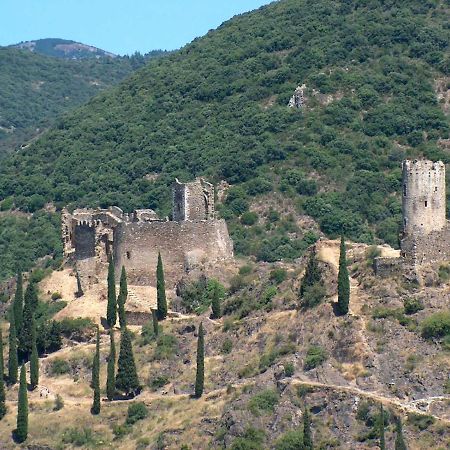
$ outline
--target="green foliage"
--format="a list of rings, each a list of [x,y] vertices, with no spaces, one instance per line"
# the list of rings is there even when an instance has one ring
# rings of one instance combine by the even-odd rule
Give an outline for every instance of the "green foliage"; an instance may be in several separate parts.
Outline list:
[[[121,332],[121,336],[120,349],[118,363],[118,369],[116,377],[116,388],[126,394],[133,394],[140,389],[139,379],[138,379],[132,346],[130,331],[125,327]]]
[[[36,324],[33,316],[32,325],[32,347],[30,361],[30,387],[34,390],[38,386],[39,382],[39,360],[37,346]]]
[[[309,409],[306,405],[303,414],[303,441],[304,449],[307,450],[313,450],[313,440],[311,430],[311,421]]]
[[[4,381],[4,370],[3,347],[3,338],[1,328],[0,329],[0,421],[5,416],[7,411],[6,404],[5,384]]]
[[[221,306],[221,295],[223,296],[224,291],[223,287],[219,282],[215,282],[213,287],[212,298],[211,302],[212,314],[211,318],[214,319],[220,319],[222,315]]]
[[[339,263],[338,284],[338,302],[337,306],[340,314],[344,315],[348,313],[349,309],[350,293],[350,283],[348,270],[347,266],[346,251],[345,241],[343,236],[341,236],[340,253]]]
[[[23,364],[20,371],[20,381],[18,397],[17,425],[15,432],[15,439],[20,443],[24,442],[27,438],[28,434],[28,402],[27,389],[26,370]]]
[[[23,294],[23,279],[22,274],[20,271],[17,276],[17,280],[16,289],[13,302],[13,309],[14,317],[16,328],[16,332],[20,333],[22,329],[23,317],[23,305],[24,301]]]
[[[158,259],[156,275],[157,281],[157,314],[159,320],[164,320],[167,316],[167,301],[166,297],[165,284],[164,271],[162,259],[160,253],[158,253]]]
[[[197,350],[196,363],[196,369],[195,390],[194,394],[196,398],[200,398],[203,394],[204,386],[204,351],[205,353],[204,344],[204,336],[203,323],[200,323],[198,334]]]
[[[186,283],[180,286],[178,293],[182,299],[182,306],[185,311],[189,313],[203,314],[213,303],[214,300],[219,307],[218,316],[219,319],[221,316],[221,302],[225,296],[225,287],[217,280],[213,278],[209,279],[203,276],[191,283]]]
[[[423,303],[420,299],[416,298],[405,298],[403,302],[404,304],[404,312],[409,315],[414,314],[424,309],[424,307]]]
[[[383,408],[383,407],[382,403],[380,406],[379,425],[378,423],[379,431],[379,442],[380,450],[386,450],[385,429],[385,420]]]
[[[271,389],[266,389],[253,396],[250,400],[248,404],[249,410],[255,415],[266,414],[275,412],[275,407],[279,401],[279,395],[275,390]]]
[[[318,305],[322,301],[326,294],[325,287],[324,289],[320,267],[319,269],[315,247],[311,252],[309,256],[304,276],[303,276],[299,292],[302,306],[306,308],[310,308]]]
[[[422,431],[426,430],[429,427],[434,424],[435,420],[434,417],[426,415],[411,413],[409,413],[407,418],[407,422],[419,430]]]
[[[226,338],[223,343],[221,347],[221,350],[222,354],[230,354],[232,350],[233,346],[231,339],[227,338]]]
[[[141,420],[145,419],[148,415],[148,410],[145,404],[141,402],[137,402],[139,403],[134,403],[128,407],[126,423],[130,425],[132,425]]]
[[[92,379],[91,383],[93,390],[93,403],[91,409],[91,413],[94,415],[99,415],[101,407],[100,400],[100,335],[99,328],[97,325],[96,349],[93,361],[92,368]]]
[[[91,319],[87,318],[83,318],[79,317],[80,318],[65,318],[61,320],[58,324],[61,334],[66,337],[72,339],[76,337],[77,335],[82,334],[91,330],[94,328],[94,324]]]
[[[251,226],[257,223],[258,219],[258,214],[255,212],[254,212],[247,211],[243,213],[240,219],[240,221],[243,225],[250,226]]]
[[[310,346],[307,351],[306,356],[304,362],[304,370],[310,370],[317,367],[323,363],[327,358],[325,350],[319,346]]]
[[[149,387],[154,391],[156,391],[169,383],[169,379],[168,377],[164,375],[160,375],[155,377],[150,380],[149,381]]]
[[[285,269],[281,268],[276,268],[270,272],[270,280],[274,282],[276,285],[280,284],[286,280],[288,275],[287,271]]]
[[[76,447],[88,448],[92,446],[96,446],[99,440],[94,434],[92,430],[88,428],[81,428],[83,429],[75,428],[71,428],[64,431],[62,435],[62,444],[71,444]]]
[[[55,376],[67,374],[71,372],[71,367],[69,363],[64,359],[60,358],[53,358],[50,363],[48,367],[50,377],[51,376]]]
[[[230,450],[260,450],[263,446],[265,434],[263,430],[256,429],[252,428],[247,428],[242,436],[235,439],[231,445]]]
[[[438,274],[439,280],[443,283],[445,283],[449,281],[450,277],[450,265],[446,264],[441,264],[438,270]]]
[[[291,377],[294,375],[295,371],[295,367],[293,363],[289,362],[289,363],[284,364],[284,370],[285,376],[290,377]]]
[[[120,286],[119,295],[117,301],[117,308],[119,319],[120,327],[122,328],[126,327],[126,319],[125,304],[128,296],[127,281],[126,271],[124,266],[122,266],[120,281]]]
[[[280,437],[277,441],[275,447],[276,450],[304,450],[303,441],[303,430],[293,430],[287,432]]]
[[[407,447],[404,439],[402,427],[402,422],[400,417],[396,417],[396,434],[395,445],[394,450],[407,450]]]
[[[421,323],[421,332],[423,337],[431,339],[432,338],[442,338],[446,336],[450,335],[450,312],[448,311],[441,312],[435,313],[428,317],[424,319]]]
[[[177,339],[174,335],[170,334],[160,334],[157,339],[157,342],[155,350],[154,357],[157,360],[165,360],[173,358],[176,354],[178,350],[178,343]]]
[[[15,323],[14,312],[12,309],[9,314],[10,325],[9,330],[9,342],[8,365],[8,382],[11,384],[16,384],[18,379],[18,360],[17,337]]]
[[[116,293],[115,278],[115,274],[114,261],[111,255],[109,258],[108,272],[107,279],[107,308],[106,319],[107,323],[110,328],[115,326],[117,319],[117,302]]]
[[[116,352],[114,334],[114,332],[111,328],[110,333],[110,351],[108,356],[107,367],[107,374],[106,393],[108,400],[113,401],[115,394],[115,374],[116,356]]]

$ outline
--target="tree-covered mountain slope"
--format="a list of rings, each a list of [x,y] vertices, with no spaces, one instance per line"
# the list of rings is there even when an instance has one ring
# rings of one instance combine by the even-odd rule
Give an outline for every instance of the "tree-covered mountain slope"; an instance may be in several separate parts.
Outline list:
[[[400,221],[400,163],[403,158],[420,155],[449,160],[438,141],[448,137],[449,123],[438,100],[436,84],[447,89],[449,62],[448,1],[330,1],[283,0],[231,20],[167,58],[154,60],[116,87],[97,96],[85,106],[59,119],[55,127],[27,148],[5,161],[0,169],[0,199],[3,209],[14,207],[34,212],[50,200],[59,208],[66,204],[95,206],[116,204],[126,210],[146,206],[168,214],[170,202],[169,186],[175,176],[185,180],[201,174],[216,182],[224,180],[233,185],[220,212],[229,222],[238,253],[255,255],[265,260],[297,257],[315,236],[299,234],[295,214],[311,215],[330,237],[343,233],[352,240],[370,242],[378,238],[395,245]],[[246,212],[262,196],[269,201],[277,196],[289,200],[293,215],[280,218],[278,211]],[[296,88],[305,84],[305,107],[291,110],[287,105]],[[267,214],[268,220],[262,223],[257,214]]]
[[[30,51],[48,56],[50,56],[67,59],[88,59],[106,57],[114,57],[118,56],[114,54],[90,45],[88,45],[71,40],[55,38],[47,38],[43,39],[22,42],[9,46],[10,47],[22,49],[26,49]]]
[[[58,59],[24,50],[7,47],[0,47],[0,155],[28,144],[30,140],[39,135],[49,127],[57,116],[81,105],[103,90],[116,84],[145,63],[143,57],[107,58],[73,61]]]

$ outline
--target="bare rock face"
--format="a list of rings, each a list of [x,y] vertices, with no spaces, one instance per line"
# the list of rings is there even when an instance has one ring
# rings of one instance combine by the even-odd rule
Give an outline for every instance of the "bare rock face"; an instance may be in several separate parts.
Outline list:
[[[305,101],[305,92],[306,86],[304,83],[302,86],[298,86],[290,100],[288,106],[291,108],[295,108],[300,109],[304,107]]]

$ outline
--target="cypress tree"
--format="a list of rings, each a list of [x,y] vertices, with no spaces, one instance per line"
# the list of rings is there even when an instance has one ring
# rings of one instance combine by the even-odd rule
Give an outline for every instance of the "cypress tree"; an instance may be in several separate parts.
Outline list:
[[[121,336],[120,349],[118,363],[118,369],[116,379],[116,388],[128,395],[129,394],[133,393],[140,388],[132,347],[131,334],[127,328],[124,328],[121,332]]]
[[[32,334],[33,312],[33,297],[31,292],[29,292],[29,295],[25,295],[25,300],[23,314],[23,323],[21,333],[18,337],[18,352],[21,360],[25,360],[31,355],[32,347]]]
[[[13,304],[16,332],[19,336],[22,328],[23,318],[23,304],[24,300],[23,295],[23,279],[22,274],[20,271],[17,276],[17,281],[15,294]]]
[[[8,368],[8,380],[11,385],[17,383],[18,373],[18,363],[17,340],[16,329],[15,327],[14,312],[12,309],[10,312],[9,343]]]
[[[338,310],[340,314],[347,314],[349,310],[350,292],[350,286],[349,275],[347,266],[346,253],[346,249],[344,237],[341,237],[340,252],[339,264],[338,283]]]
[[[36,282],[32,281],[30,281],[25,291],[24,299],[24,303],[25,305],[28,303],[33,314],[36,310],[38,305],[38,290]]]
[[[124,266],[122,266],[121,276],[120,281],[120,287],[118,299],[117,303],[118,305],[118,312],[120,327],[122,328],[126,327],[126,321],[125,304],[128,296],[127,283],[126,271]]]
[[[111,328],[110,333],[110,352],[108,357],[107,372],[107,378],[106,391],[108,400],[113,401],[115,394],[115,367],[116,353],[114,336],[114,332]]]
[[[153,330],[156,337],[159,335],[159,326],[157,312],[156,310],[152,309],[152,316]]]
[[[94,416],[100,413],[100,373],[99,375],[100,369],[100,342],[99,327],[97,326],[96,350],[93,362],[92,371],[92,385],[94,393],[93,394],[93,403],[91,408],[91,412]]]
[[[28,433],[28,405],[27,388],[27,384],[25,367],[26,366],[22,365],[20,373],[20,383],[18,397],[17,427],[15,431],[15,435],[16,439],[19,443],[23,442],[27,439]]]
[[[76,272],[77,288],[76,297],[78,298],[84,295],[84,292],[82,288],[81,279],[78,271]]]
[[[309,257],[306,268],[305,273],[302,279],[300,290],[300,297],[304,297],[303,296],[307,288],[312,286],[321,281],[321,273],[318,264],[315,247],[310,254]]]
[[[167,316],[167,304],[165,288],[165,282],[163,265],[162,260],[160,252],[158,255],[157,272],[157,312],[159,320],[164,320]]]
[[[114,327],[116,323],[117,319],[117,301],[116,296],[115,275],[114,262],[112,257],[110,255],[109,262],[107,281],[108,288],[107,317],[107,322],[110,327]]]
[[[400,417],[397,417],[396,422],[396,433],[395,446],[395,450],[407,450],[407,448],[406,444],[404,440],[402,428],[402,422]]]
[[[4,369],[3,348],[3,341],[1,329],[0,327],[0,421],[6,414],[6,403],[4,379]]]
[[[386,450],[385,437],[385,428],[384,413],[384,409],[382,403],[380,406],[380,413],[379,426],[380,450]]]
[[[197,351],[197,366],[196,370],[195,393],[195,397],[199,398],[202,396],[204,388],[204,334],[203,325],[204,324],[200,323],[198,334]]]
[[[307,406],[305,404],[305,407],[303,417],[303,433],[304,447],[302,447],[306,450],[313,450],[313,442],[311,430],[311,423],[309,410]]]
[[[212,309],[212,318],[215,319],[220,319],[222,315],[221,312],[221,303],[219,291],[219,286],[218,288],[217,282],[214,286],[213,292],[212,305],[211,303]]]
[[[32,325],[32,349],[30,361],[30,386],[33,391],[38,385],[39,381],[39,359],[37,349],[37,343],[36,326],[35,321],[33,316]]]

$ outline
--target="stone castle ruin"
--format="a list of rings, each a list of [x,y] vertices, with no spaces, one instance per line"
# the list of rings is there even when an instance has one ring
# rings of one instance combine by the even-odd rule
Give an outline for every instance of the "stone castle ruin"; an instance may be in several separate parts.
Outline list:
[[[377,258],[375,262],[375,270],[379,275],[388,274],[396,271],[412,269],[415,273],[421,268],[450,260],[450,224],[446,219],[446,195],[445,166],[443,162],[434,162],[427,160],[405,160],[403,164],[402,203],[403,218],[400,248],[400,258]]]
[[[161,252],[165,268],[166,283],[168,287],[172,287],[187,273],[199,267],[205,268],[233,258],[233,245],[228,233],[226,222],[216,218],[214,206],[214,186],[201,178],[189,183],[180,183],[177,179],[173,186],[173,220],[162,219],[151,209],[137,210],[130,214],[124,213],[120,208],[112,207],[105,209],[78,209],[71,213],[64,209],[62,217],[62,233],[65,257],[74,261],[84,289],[106,278],[109,257],[114,256],[116,275],[120,276],[121,267],[125,265],[129,283],[138,286],[156,286],[156,269],[158,252]]]

